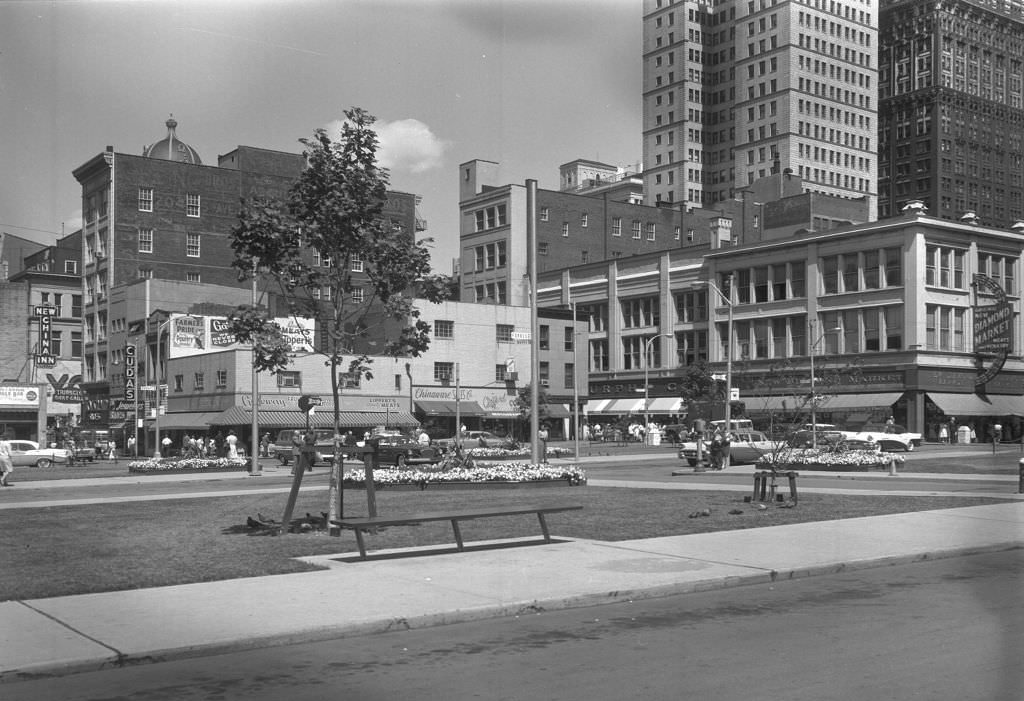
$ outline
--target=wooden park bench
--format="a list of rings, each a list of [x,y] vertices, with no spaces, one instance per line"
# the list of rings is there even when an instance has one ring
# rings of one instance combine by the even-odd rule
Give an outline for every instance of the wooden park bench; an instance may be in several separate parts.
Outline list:
[[[387,526],[417,525],[424,522],[439,521],[451,521],[458,550],[463,551],[464,545],[459,525],[460,521],[484,518],[528,514],[537,514],[545,542],[551,543],[551,537],[545,518],[546,514],[582,509],[582,505],[538,506],[528,506],[484,508],[453,512],[428,512],[395,517],[378,516],[374,517],[345,518],[331,521],[333,525],[343,528],[352,529],[355,533],[361,560],[367,558],[364,537],[364,533]]]

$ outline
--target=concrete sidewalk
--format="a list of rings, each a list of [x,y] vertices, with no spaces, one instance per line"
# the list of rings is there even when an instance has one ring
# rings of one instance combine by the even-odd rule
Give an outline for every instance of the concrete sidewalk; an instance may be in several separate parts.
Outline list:
[[[372,552],[369,561],[359,561],[353,552],[305,559],[328,568],[313,572],[157,588],[0,603],[0,681],[10,682],[42,675],[60,675],[122,665],[164,661],[260,647],[404,629],[547,610],[661,596],[935,558],[1015,548],[1024,544],[1024,501],[1003,504],[774,527],[616,542],[569,540],[541,546],[536,540],[472,543],[461,553],[450,547],[431,547],[412,553]]]

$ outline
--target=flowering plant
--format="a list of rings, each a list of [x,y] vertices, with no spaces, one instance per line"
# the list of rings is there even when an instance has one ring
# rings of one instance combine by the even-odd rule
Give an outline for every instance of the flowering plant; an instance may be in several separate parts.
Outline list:
[[[528,446],[516,449],[500,448],[473,448],[466,451],[467,454],[475,458],[490,459],[505,459],[528,458],[531,456],[531,448]],[[546,453],[546,457],[567,457],[572,455],[572,451],[567,448],[559,447],[548,447]]]
[[[378,469],[373,472],[375,484],[386,485],[396,485],[417,484],[421,485],[460,482],[484,483],[489,482],[530,482],[554,480],[566,480],[575,485],[584,483],[586,479],[585,472],[574,466],[554,467],[547,465],[533,465],[518,463],[502,463],[484,467],[456,468],[441,472],[413,469]],[[344,479],[346,484],[358,485],[365,483],[365,471],[357,468],[346,472]]]
[[[128,463],[129,473],[170,472],[184,470],[201,470],[217,471],[247,469],[248,459],[217,458],[213,459],[196,458],[176,459],[159,459],[152,458]]]
[[[765,467],[782,466],[803,466],[808,467],[821,466],[835,469],[845,467],[853,469],[887,468],[891,460],[901,463],[905,462],[905,456],[865,450],[853,450],[841,452],[836,452],[826,449],[807,448],[783,450],[775,454],[761,456],[756,465]]]

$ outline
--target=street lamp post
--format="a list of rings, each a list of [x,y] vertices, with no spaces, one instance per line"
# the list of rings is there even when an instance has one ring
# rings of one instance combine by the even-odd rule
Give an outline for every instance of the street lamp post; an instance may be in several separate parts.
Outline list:
[[[169,318],[157,326],[155,361],[154,375],[155,375],[156,402],[154,424],[155,445],[154,446],[154,458],[159,460],[162,456],[161,454],[160,421],[161,399],[161,384],[160,380],[161,366],[160,362],[161,336],[164,328],[169,326],[171,319]]]
[[[823,331],[817,339],[814,339],[815,319],[808,319],[810,345],[809,347],[810,390],[812,437],[812,448],[817,448],[816,409],[817,402],[816,393],[816,383],[814,363],[815,353],[815,349],[820,342],[830,333],[841,331],[841,328],[837,327]]]
[[[653,342],[659,338],[671,338],[671,334],[657,334],[646,340],[644,351],[644,404],[645,432],[650,423],[649,412],[649,381],[650,349]]]
[[[733,336],[734,306],[731,297],[734,286],[734,273],[729,274],[729,293],[728,297],[713,281],[704,281],[719,297],[728,308],[726,355],[726,388],[724,408],[725,432],[731,432],[731,410],[732,376]],[[723,462],[723,467],[728,467],[730,460],[727,452]]]

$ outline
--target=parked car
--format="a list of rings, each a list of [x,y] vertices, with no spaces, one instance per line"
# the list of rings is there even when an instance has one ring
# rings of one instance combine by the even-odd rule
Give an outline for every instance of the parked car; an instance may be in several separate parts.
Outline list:
[[[16,467],[32,466],[45,468],[55,464],[65,464],[69,462],[70,451],[62,448],[41,448],[37,442],[25,440],[12,440],[10,442],[12,464]]]
[[[290,464],[292,460],[296,459],[293,442],[296,437],[302,442],[305,429],[282,429],[269,447],[269,454],[286,466]],[[315,443],[315,455],[314,464],[332,462],[334,453],[333,429],[313,429],[316,438]]]
[[[506,445],[510,442],[508,438],[497,435],[487,431],[475,430],[470,430],[461,433],[461,441],[464,449],[480,447],[502,447]],[[434,444],[443,449],[449,450],[455,447],[457,440],[455,437],[437,439]]]
[[[776,442],[771,440],[764,434],[757,431],[741,430],[732,432],[730,441],[729,456],[731,464],[753,464],[763,455],[768,454],[780,445]],[[686,460],[689,465],[696,467],[698,463],[696,441],[686,441],[677,453],[680,458]],[[710,441],[703,439],[701,448],[703,461],[707,462],[710,457]]]
[[[399,468],[403,468],[408,464],[438,463],[442,460],[441,450],[434,446],[428,445],[422,445],[416,440],[400,434],[381,434],[375,437],[378,443],[378,465],[393,465]]]
[[[865,438],[877,442],[884,451],[898,450],[908,452],[920,447],[923,439],[920,433],[909,432],[903,425],[894,425],[888,426],[883,423],[868,423],[855,432],[847,432],[849,438]]]
[[[76,442],[74,450],[74,459],[78,462],[93,462],[97,456],[97,447],[81,444]]]

